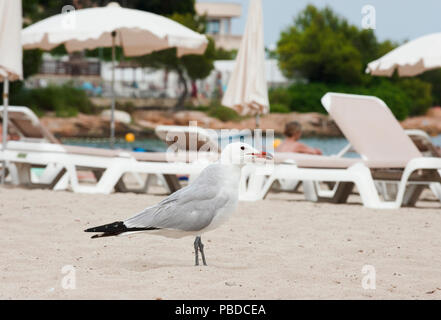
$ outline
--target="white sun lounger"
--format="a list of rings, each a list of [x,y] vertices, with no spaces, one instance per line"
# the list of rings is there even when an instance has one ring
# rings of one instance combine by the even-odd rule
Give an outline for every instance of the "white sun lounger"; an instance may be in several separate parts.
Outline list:
[[[53,144],[41,143],[37,146],[33,143],[11,141],[6,151],[1,154],[1,158],[18,168],[18,172],[20,184],[31,186],[31,177],[25,178],[25,172],[29,172],[31,167],[41,167],[56,166],[59,172],[60,167],[63,175],[48,180],[53,182],[47,187],[59,190],[68,187],[74,192],[83,193],[96,193],[107,194],[112,192],[115,188],[120,191],[143,192],[148,190],[131,189],[124,185],[122,179],[125,174],[130,173],[159,174],[163,176],[171,193],[180,187],[172,177],[181,174],[198,175],[207,164],[200,162],[188,162],[184,159],[179,159],[175,162],[168,162],[165,153],[155,153],[139,155],[135,153],[115,150],[103,150],[79,147],[75,147]],[[79,170],[90,170],[94,172],[98,180],[95,185],[82,185],[78,180],[78,174]],[[40,182],[34,187],[42,187]]]
[[[171,193],[175,191],[180,187],[176,174],[186,174],[195,176],[217,157],[217,153],[177,153],[172,157],[165,153],[142,153],[62,145],[43,127],[34,113],[29,108],[12,106],[9,110],[9,117],[12,128],[20,137],[20,141],[9,141],[7,150],[0,153],[0,160],[6,160],[11,182],[22,186],[53,189],[57,190],[69,188],[74,192],[91,193],[109,193],[115,190],[120,191],[147,192],[148,181],[139,181],[140,187],[136,189],[131,189],[125,185],[123,177],[128,173],[135,174],[160,175]],[[97,179],[97,183],[93,185],[85,185],[80,183],[78,179],[78,171],[84,169],[92,171]],[[34,176],[31,169],[36,167],[44,168],[43,174],[39,177]]]
[[[331,192],[334,196],[324,200],[331,199],[336,202],[344,202],[355,184],[365,206],[373,208],[397,208],[403,205],[414,205],[423,189],[433,183],[439,183],[441,179],[438,171],[441,167],[441,159],[433,157],[424,157],[394,117],[383,101],[375,97],[332,93],[328,93],[322,99],[323,105],[336,122],[356,152],[360,154],[360,159],[291,154],[285,155],[286,159],[282,159],[276,154],[276,165],[263,168],[249,168],[248,182],[241,186],[242,200],[254,200],[264,198],[275,179],[292,179],[315,182],[321,181],[340,182],[336,185],[340,190]],[[376,181],[393,181],[399,183],[396,198],[391,201],[381,199],[375,184]],[[259,180],[260,173],[260,181],[255,183],[249,179]],[[292,164],[281,163],[289,160]]]

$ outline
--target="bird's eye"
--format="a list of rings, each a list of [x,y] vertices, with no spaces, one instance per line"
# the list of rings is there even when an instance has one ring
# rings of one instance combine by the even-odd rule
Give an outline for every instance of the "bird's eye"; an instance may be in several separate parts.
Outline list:
[[[245,150],[245,147],[243,146],[241,146],[241,150]]]

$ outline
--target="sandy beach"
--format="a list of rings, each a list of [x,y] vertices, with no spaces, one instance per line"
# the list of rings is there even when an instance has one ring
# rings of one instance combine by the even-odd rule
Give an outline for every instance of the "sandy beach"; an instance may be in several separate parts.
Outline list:
[[[110,195],[86,195],[63,192],[0,188],[0,239],[2,246],[0,253],[0,299],[311,299],[441,299],[441,209],[428,193],[417,207],[390,211],[372,210],[361,207],[357,196],[351,196],[349,205],[320,204],[303,201],[302,196],[284,193],[272,194],[264,201],[247,203],[242,202],[233,217],[222,227],[203,236],[209,266],[194,267],[193,238],[185,238],[177,240],[143,234],[121,237],[92,240],[83,230],[92,226],[123,219],[163,199],[163,195],[114,194]],[[371,264],[376,272],[376,290],[367,290],[362,288],[362,267]],[[75,271],[75,289],[63,289],[62,267],[72,265]]]

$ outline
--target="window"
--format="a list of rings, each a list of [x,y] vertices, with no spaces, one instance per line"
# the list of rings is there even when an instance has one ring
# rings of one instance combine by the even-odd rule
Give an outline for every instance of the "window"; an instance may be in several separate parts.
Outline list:
[[[212,21],[207,21],[206,32],[209,34],[219,34],[220,32],[220,20],[210,20]]]

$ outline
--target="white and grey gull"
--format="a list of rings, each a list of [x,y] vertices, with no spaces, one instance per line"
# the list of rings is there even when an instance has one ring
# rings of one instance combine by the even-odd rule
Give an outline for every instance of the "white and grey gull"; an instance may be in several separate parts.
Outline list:
[[[195,255],[195,265],[199,265],[198,251],[200,251],[203,264],[207,266],[204,250],[204,246],[201,240],[201,234],[214,229],[224,223],[237,208],[241,170],[244,165],[259,159],[269,159],[273,157],[268,153],[259,151],[244,142],[236,142],[227,145],[221,154],[219,161],[206,167],[192,183],[170,195],[154,206],[148,207],[138,214],[124,221],[119,221],[85,230],[85,232],[97,232],[102,233],[91,237],[95,238],[124,235],[134,233],[142,232],[174,238],[181,238],[187,236],[196,236],[194,243]]]

